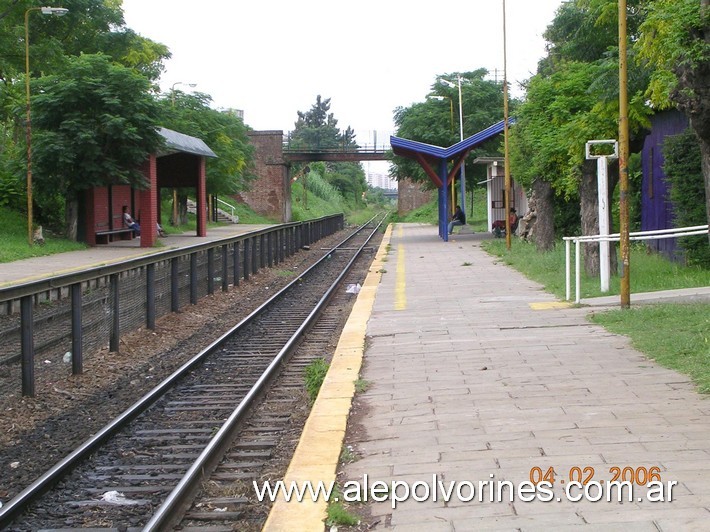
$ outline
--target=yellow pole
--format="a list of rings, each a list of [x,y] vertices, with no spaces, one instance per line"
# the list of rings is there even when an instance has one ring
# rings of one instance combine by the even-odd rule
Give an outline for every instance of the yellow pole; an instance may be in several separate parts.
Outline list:
[[[629,186],[629,171],[628,167],[629,147],[628,98],[627,47],[627,21],[626,17],[627,5],[626,0],[619,0],[619,128],[619,160],[620,182],[620,246],[623,271],[620,286],[620,307],[626,309],[630,308],[630,261],[628,196]]]
[[[177,189],[173,189],[173,198],[172,221],[172,225],[176,226],[179,225],[178,220],[178,202]]]
[[[38,10],[41,8],[31,8],[26,10],[25,15],[25,57],[26,77],[25,81],[26,89],[26,138],[27,160],[27,175],[26,179],[27,195],[27,216],[28,238],[28,245],[33,246],[33,213],[32,170],[31,131],[31,114],[30,91],[29,41],[29,13],[34,10]]]
[[[34,7],[26,10],[24,22],[25,26],[25,63],[26,113],[26,131],[27,165],[27,176],[26,180],[27,192],[27,202],[28,242],[31,247],[34,243],[33,224],[33,198],[32,169],[31,130],[31,111],[30,78],[29,47],[29,13],[32,11],[40,11],[46,15],[51,15],[62,16],[68,12],[68,9],[57,7]]]
[[[503,52],[504,58],[503,62],[504,70],[503,82],[504,110],[504,161],[505,196],[504,200],[506,237],[506,247],[509,251],[511,247],[511,228],[509,216],[510,202],[511,182],[509,152],[509,114],[508,95],[507,72],[506,13],[506,2],[503,0]]]

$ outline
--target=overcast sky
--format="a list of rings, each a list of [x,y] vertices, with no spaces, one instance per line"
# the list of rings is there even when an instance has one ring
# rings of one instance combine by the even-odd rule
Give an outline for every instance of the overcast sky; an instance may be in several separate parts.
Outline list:
[[[144,36],[167,45],[173,54],[161,79],[162,89],[168,91],[175,82],[196,83],[195,90],[212,95],[215,107],[243,109],[246,124],[257,130],[292,130],[298,111],[308,111],[319,94],[331,100],[331,107],[340,128],[354,127],[362,145],[369,130],[393,132],[392,112],[397,107],[424,100],[438,74],[487,68],[491,71],[503,68],[502,0],[441,0],[418,3],[407,0],[360,0],[352,3],[329,0],[269,0],[247,1],[223,0],[123,0],[126,25]],[[530,78],[544,52],[543,33],[562,0],[506,0],[508,77],[512,83]]]

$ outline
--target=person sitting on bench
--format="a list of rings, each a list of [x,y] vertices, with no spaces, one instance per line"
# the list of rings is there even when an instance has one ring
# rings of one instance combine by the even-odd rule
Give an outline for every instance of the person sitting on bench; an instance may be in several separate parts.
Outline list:
[[[519,220],[519,218],[517,214],[516,209],[511,207],[509,211],[509,225],[510,227],[511,235],[515,234],[516,231],[518,226]]]
[[[140,236],[140,226],[132,217],[128,211],[126,204],[122,208],[123,218],[124,224],[128,227],[134,230],[135,236]]]
[[[457,204],[455,211],[451,220],[448,225],[448,234],[451,235],[453,231],[454,226],[461,226],[465,225],[466,221],[465,215],[460,206]]]

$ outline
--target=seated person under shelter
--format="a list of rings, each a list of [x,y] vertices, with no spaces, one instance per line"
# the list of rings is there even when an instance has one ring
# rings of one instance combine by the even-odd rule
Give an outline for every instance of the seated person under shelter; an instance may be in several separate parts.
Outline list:
[[[135,236],[140,236],[140,226],[132,217],[128,211],[126,204],[122,208],[124,225],[134,230]]]
[[[464,213],[459,205],[457,205],[455,211],[451,220],[448,225],[448,234],[451,235],[455,226],[461,226],[465,225],[466,221],[465,213]]]

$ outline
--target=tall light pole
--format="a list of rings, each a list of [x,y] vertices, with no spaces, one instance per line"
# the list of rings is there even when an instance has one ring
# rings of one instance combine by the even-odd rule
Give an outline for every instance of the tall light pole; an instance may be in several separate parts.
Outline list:
[[[175,94],[176,90],[175,87],[179,85],[184,85],[193,88],[197,86],[197,84],[195,83],[176,82],[172,84],[171,89],[171,101],[172,107],[175,107]]]
[[[464,141],[463,122],[462,95],[461,84],[462,79],[460,75],[457,75],[457,79],[458,83],[456,84],[448,80],[441,78],[441,81],[452,88],[458,87],[459,107],[459,119],[460,141]],[[466,212],[465,191],[465,157],[461,165],[460,170],[461,207],[464,213]],[[452,196],[452,208],[454,202]]]
[[[27,195],[28,242],[31,247],[34,243],[33,234],[33,205],[32,182],[32,162],[31,139],[31,109],[29,51],[29,14],[33,11],[39,11],[44,15],[49,15],[64,16],[68,11],[68,9],[59,7],[34,7],[26,10],[25,15],[25,64],[26,70],[25,74],[26,96],[26,135],[27,157],[27,177],[26,179]]]
[[[173,188],[173,194],[172,225],[177,226],[178,224],[178,206],[177,189]],[[174,109],[175,105],[175,87],[179,85],[185,85],[191,88],[197,87],[195,83],[174,82],[171,87],[171,105]]]
[[[618,4],[619,14],[619,131],[619,180],[620,194],[619,207],[620,229],[620,248],[623,268],[620,286],[620,307],[627,310],[630,306],[630,248],[628,197],[629,181],[629,171],[628,167],[629,147],[628,98],[627,49],[627,0],[619,0]]]
[[[508,94],[507,71],[507,45],[506,22],[506,2],[503,0],[503,56],[504,74],[503,78],[504,114],[504,176],[505,196],[504,200],[506,236],[506,247],[509,251],[511,247],[510,201],[511,185],[510,163],[509,156],[509,115]]]
[[[446,96],[436,95],[430,95],[429,98],[430,98],[442,101],[445,99],[448,99],[450,103],[450,116],[451,116],[450,120],[452,131],[453,132],[454,125],[453,118],[453,101],[450,97]]]

